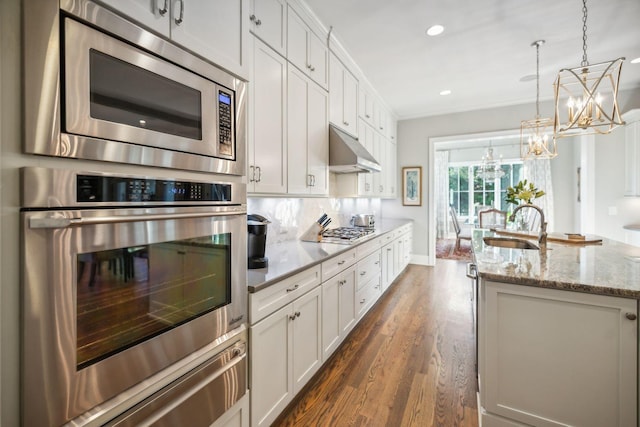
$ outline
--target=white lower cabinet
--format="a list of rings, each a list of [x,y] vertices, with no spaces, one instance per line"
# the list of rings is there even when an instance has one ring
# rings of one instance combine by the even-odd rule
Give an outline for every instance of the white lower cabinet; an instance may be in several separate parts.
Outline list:
[[[381,250],[381,256],[382,260],[381,269],[381,285],[383,293],[387,289],[396,277],[396,272],[394,267],[395,263],[395,246],[393,241],[383,246]]]
[[[356,266],[351,266],[342,272],[326,281],[322,285],[322,337],[323,359],[325,362],[353,328],[356,322],[355,301],[355,278]]]
[[[486,427],[515,425],[552,426],[637,426],[638,335],[637,300],[485,281],[481,279],[481,297],[479,307],[479,376],[482,425]]]
[[[321,331],[321,287],[317,287],[251,327],[250,332],[251,360],[250,364],[251,390],[251,426],[269,426],[319,368],[322,362]]]
[[[367,241],[306,269],[249,295],[250,355],[251,427],[270,426],[297,394],[335,351],[382,294],[382,273],[384,264],[387,287],[401,271],[395,254],[396,236],[399,232],[403,242],[410,235],[411,225],[409,224],[378,237]],[[389,247],[393,248],[390,256],[385,249]]]

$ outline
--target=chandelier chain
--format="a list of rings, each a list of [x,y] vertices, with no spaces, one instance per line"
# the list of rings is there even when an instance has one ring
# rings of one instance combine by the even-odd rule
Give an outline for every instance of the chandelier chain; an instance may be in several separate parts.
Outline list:
[[[540,91],[539,74],[539,55],[540,43],[536,41],[536,118],[537,120],[540,116],[539,109],[539,95]]]
[[[583,9],[582,7],[583,15],[583,56],[581,64],[581,66],[585,67],[589,65],[588,63],[587,56],[587,11],[586,0],[583,0]]]

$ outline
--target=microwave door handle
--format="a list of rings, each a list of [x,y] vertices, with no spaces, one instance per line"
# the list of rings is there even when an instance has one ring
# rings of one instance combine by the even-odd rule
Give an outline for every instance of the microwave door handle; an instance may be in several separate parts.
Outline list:
[[[152,214],[128,216],[109,216],[90,218],[31,218],[29,222],[29,227],[33,229],[52,228],[67,228],[73,226],[120,223],[129,222],[161,220],[213,217],[220,216],[243,215],[247,212],[243,209],[230,211],[228,210],[217,212],[205,212],[183,213],[161,214]]]

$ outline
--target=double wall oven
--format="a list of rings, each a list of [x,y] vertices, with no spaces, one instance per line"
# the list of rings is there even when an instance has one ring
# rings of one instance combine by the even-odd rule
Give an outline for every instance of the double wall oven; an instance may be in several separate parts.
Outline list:
[[[25,426],[58,425],[209,425],[244,395],[247,388],[246,333],[246,187],[245,180],[246,112],[246,83],[205,60],[97,4],[87,0],[23,1],[24,30],[25,153],[67,159],[48,162],[43,156],[37,166],[22,169],[23,278],[22,365],[22,418]]]

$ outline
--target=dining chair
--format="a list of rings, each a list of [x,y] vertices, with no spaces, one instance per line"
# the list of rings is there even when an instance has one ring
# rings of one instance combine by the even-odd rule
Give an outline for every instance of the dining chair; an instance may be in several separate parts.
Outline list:
[[[471,241],[472,236],[471,235],[472,228],[468,227],[461,228],[455,208],[451,204],[450,208],[450,212],[454,229],[456,233],[456,241],[455,250],[459,249],[461,240],[467,240]]]
[[[479,218],[479,224],[480,228],[491,229],[495,229],[499,228],[503,229],[506,228],[507,211],[503,211],[493,208],[485,210],[478,212]]]

